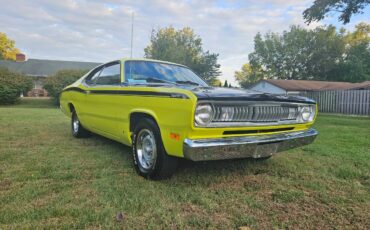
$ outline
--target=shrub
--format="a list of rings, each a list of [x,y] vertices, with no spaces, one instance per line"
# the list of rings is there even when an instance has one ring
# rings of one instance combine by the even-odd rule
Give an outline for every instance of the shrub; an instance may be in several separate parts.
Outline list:
[[[44,87],[48,92],[48,94],[52,97],[55,104],[59,104],[59,96],[64,87],[65,87],[71,84],[80,78],[89,71],[85,70],[71,70],[65,69],[67,70],[61,70],[57,72],[53,75],[47,78],[46,79],[44,83]]]
[[[0,68],[0,104],[3,105],[14,104],[19,98],[21,93],[25,94],[31,89],[33,84],[31,79],[23,75],[18,73],[12,72],[5,68]]]

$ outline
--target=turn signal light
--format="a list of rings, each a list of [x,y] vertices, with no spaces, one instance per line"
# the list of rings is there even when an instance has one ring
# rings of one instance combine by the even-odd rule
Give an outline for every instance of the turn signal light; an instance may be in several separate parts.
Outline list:
[[[178,140],[179,142],[180,138],[180,135],[175,133],[170,133],[170,138],[173,139]]]

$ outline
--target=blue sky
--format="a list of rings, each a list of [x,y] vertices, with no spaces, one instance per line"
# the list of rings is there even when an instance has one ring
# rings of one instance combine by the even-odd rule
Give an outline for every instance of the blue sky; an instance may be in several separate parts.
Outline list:
[[[133,1],[125,0],[74,0],[52,1],[42,0],[24,1],[16,0],[10,1],[0,0],[1,9],[0,18],[0,30],[16,41],[16,45],[30,58],[105,62],[113,59],[130,56],[130,42],[131,12],[135,13],[134,50],[134,57],[142,57],[144,47],[148,44],[151,30],[172,25],[176,28],[188,26],[194,29],[197,34],[201,36],[205,49],[215,53],[219,53],[219,62],[221,66],[222,74],[221,79],[234,83],[234,71],[240,69],[242,65],[248,61],[248,54],[253,51],[253,38],[258,31],[264,33],[268,31],[279,32],[288,29],[290,25],[297,24],[311,28],[330,23],[338,26],[342,26],[337,20],[337,15],[333,15],[319,23],[314,23],[308,26],[303,23],[302,12],[314,1],[306,0],[249,0],[245,1],[231,0],[181,0],[177,1],[163,0],[137,0]],[[355,16],[345,27],[350,30],[361,21],[370,22],[370,7],[366,7],[365,14]]]

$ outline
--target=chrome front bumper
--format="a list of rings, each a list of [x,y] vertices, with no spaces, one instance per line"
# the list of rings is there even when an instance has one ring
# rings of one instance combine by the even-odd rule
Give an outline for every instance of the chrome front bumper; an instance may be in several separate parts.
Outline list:
[[[298,147],[312,143],[318,134],[318,132],[314,129],[308,129],[308,130],[284,133],[266,135],[256,136],[230,137],[211,139],[196,139],[198,140],[185,139],[183,147],[184,157],[191,160],[196,161],[216,160],[240,158],[260,158],[267,157],[279,152]]]

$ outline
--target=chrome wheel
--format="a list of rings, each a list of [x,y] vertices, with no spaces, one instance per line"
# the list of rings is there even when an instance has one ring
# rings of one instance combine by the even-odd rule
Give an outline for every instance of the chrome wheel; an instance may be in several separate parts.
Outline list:
[[[74,133],[77,133],[79,129],[79,124],[80,126],[78,118],[76,117],[75,116],[72,125],[73,123],[73,129]]]
[[[141,129],[137,136],[136,147],[136,148],[138,159],[140,165],[143,169],[148,170],[152,168],[155,164],[157,157],[157,150],[155,138],[153,132],[147,129]]]
[[[90,135],[89,131],[85,129],[79,120],[79,119],[76,112],[74,111],[72,111],[71,124],[71,131],[73,136],[77,138],[89,137],[88,136]]]

